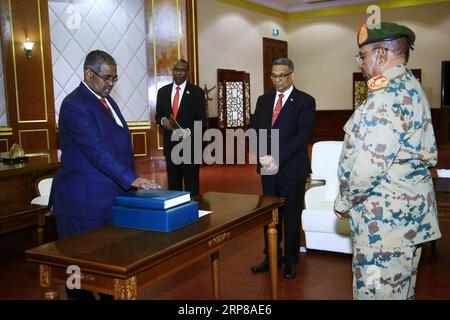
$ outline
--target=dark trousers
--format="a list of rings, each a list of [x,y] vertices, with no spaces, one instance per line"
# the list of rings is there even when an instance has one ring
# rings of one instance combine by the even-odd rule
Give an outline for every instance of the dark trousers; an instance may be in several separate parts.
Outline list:
[[[166,158],[166,166],[168,178],[168,188],[171,190],[186,191],[190,192],[192,196],[199,195],[199,165],[195,164],[181,164],[177,165],[172,162],[169,158]],[[184,189],[183,186],[183,181],[184,183]]]
[[[287,264],[296,264],[299,260],[300,235],[301,221],[301,211],[303,210],[304,194],[306,179],[286,179],[281,177],[280,174],[269,176],[261,176],[263,190],[263,194],[269,196],[279,196],[285,198],[285,203],[283,207],[279,208],[278,213],[278,218],[277,233],[278,237],[277,241],[278,259]],[[264,253],[267,259],[268,254],[267,233],[267,225],[264,229],[264,238],[265,242]],[[284,222],[284,255],[281,255],[281,241],[283,237],[282,231]]]
[[[99,228],[107,224],[111,224],[111,219],[87,219],[67,216],[55,215],[56,221],[58,238],[61,240],[70,236],[76,234]],[[87,290],[81,289],[68,289],[66,286],[67,300],[95,300],[95,297],[92,292]],[[99,293],[100,299],[103,300],[109,300],[113,299],[113,296],[108,295]]]

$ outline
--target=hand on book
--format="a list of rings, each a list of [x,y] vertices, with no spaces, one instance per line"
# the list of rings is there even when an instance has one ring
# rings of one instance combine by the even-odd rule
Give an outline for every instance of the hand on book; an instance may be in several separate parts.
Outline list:
[[[141,177],[138,177],[137,179],[133,181],[131,185],[136,188],[148,190],[149,189],[160,189],[161,187],[160,185],[153,180]]]

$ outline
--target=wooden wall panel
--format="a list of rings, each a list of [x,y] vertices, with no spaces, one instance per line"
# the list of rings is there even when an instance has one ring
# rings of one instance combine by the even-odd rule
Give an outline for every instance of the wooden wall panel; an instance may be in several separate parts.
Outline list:
[[[20,144],[26,152],[26,153],[30,153],[48,150],[50,149],[49,142],[49,133],[47,129],[31,129],[27,130],[19,130],[19,142]]]
[[[44,76],[44,67],[40,36],[42,28],[39,14],[35,13],[39,11],[39,3],[35,1],[20,0],[16,1],[10,1],[10,9],[11,25],[13,48],[13,61],[14,75],[17,87],[16,94],[17,123],[47,122],[47,108],[46,89]],[[23,43],[27,38],[31,41],[35,43],[31,57],[27,58],[24,53]]]
[[[131,134],[133,148],[134,156],[137,157],[144,157],[148,156],[147,141],[147,132],[143,131],[132,131]]]
[[[333,111],[329,111],[316,111],[316,117],[315,126],[310,140],[312,144],[313,143],[318,141],[329,140],[343,140],[344,134],[343,127],[348,120],[351,116],[353,112],[352,110],[337,110]],[[441,109],[431,109],[432,117],[432,121],[438,146],[440,146],[440,137],[441,125],[440,121],[441,117]]]
[[[0,127],[0,152],[8,152],[12,144],[13,133],[12,132],[12,128],[4,127]]]
[[[8,152],[9,150],[9,144],[8,139],[4,138],[0,138],[0,152]]]
[[[9,124],[12,130],[13,135],[10,142],[25,143],[23,146],[26,153],[41,151],[46,151],[56,148],[56,134],[53,95],[53,87],[50,51],[50,42],[47,0],[0,0],[1,33],[5,70],[7,105]],[[31,56],[27,58],[23,49],[23,42],[27,39],[35,43]],[[38,141],[31,142],[33,136],[37,137]],[[37,135],[30,135],[29,132],[35,132]]]
[[[315,125],[310,139],[310,143],[326,140],[334,140],[338,141],[343,140],[344,136],[343,128],[345,124],[351,116],[354,110],[321,110],[316,112],[316,116]],[[441,117],[441,109],[431,109],[432,117],[432,121],[438,146],[440,145]],[[209,128],[218,128],[218,118],[209,118]]]

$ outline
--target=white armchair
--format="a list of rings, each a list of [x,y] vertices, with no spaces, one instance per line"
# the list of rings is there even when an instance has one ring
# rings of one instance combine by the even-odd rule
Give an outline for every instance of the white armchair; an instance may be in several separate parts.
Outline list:
[[[346,253],[352,253],[352,242],[350,236],[350,230],[349,221],[338,219],[333,211],[334,201],[339,189],[337,173],[338,162],[342,147],[342,141],[322,141],[314,144],[312,149],[311,166],[312,171],[311,178],[313,186],[315,180],[323,180],[326,184],[318,186],[314,186],[305,192],[305,208],[302,212],[302,227],[305,234],[306,248]]]
[[[39,195],[31,200],[31,204],[35,204],[47,206],[49,202],[50,193],[52,184],[53,178],[49,177],[51,178],[44,178],[39,181],[37,185],[37,187]],[[51,211],[50,211],[45,215],[48,216],[51,214]]]

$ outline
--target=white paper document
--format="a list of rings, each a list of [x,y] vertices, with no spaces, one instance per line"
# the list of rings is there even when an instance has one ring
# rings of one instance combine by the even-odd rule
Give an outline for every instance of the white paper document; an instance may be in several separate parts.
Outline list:
[[[438,177],[450,178],[450,169],[437,169],[437,173]]]
[[[199,218],[206,215],[211,213],[213,211],[199,210]]]

